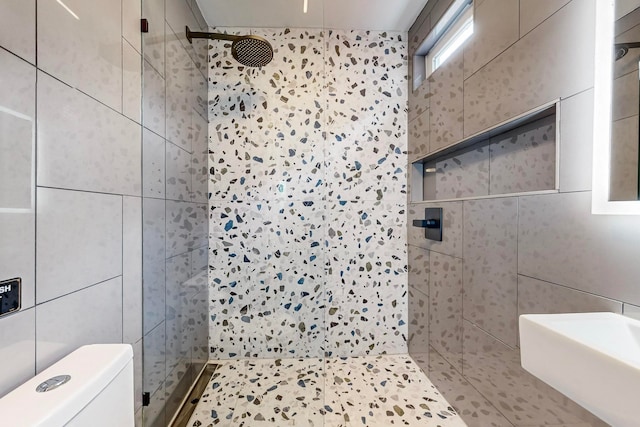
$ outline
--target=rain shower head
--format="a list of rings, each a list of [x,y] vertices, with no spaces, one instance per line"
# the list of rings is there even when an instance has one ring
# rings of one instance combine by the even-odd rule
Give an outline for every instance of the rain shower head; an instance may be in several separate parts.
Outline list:
[[[273,49],[269,42],[261,37],[253,35],[246,35],[240,36],[217,33],[199,32],[192,32],[187,25],[186,30],[186,36],[191,44],[193,38],[202,38],[214,40],[221,40],[232,41],[232,56],[240,63],[249,67],[261,67],[270,63],[273,58]]]

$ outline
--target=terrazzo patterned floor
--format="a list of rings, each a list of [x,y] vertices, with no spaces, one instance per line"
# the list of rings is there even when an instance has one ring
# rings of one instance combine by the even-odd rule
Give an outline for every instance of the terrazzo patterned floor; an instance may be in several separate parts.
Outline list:
[[[370,427],[399,426],[460,427],[466,425],[413,360],[407,355],[318,359],[275,359],[231,360],[216,362],[218,366],[187,425],[191,427],[225,426],[274,426],[343,427],[366,426]]]

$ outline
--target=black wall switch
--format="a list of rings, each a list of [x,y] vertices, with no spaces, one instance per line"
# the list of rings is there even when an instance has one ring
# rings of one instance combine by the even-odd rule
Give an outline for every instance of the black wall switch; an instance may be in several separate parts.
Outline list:
[[[15,278],[0,282],[0,317],[20,310],[21,306],[21,278]]]

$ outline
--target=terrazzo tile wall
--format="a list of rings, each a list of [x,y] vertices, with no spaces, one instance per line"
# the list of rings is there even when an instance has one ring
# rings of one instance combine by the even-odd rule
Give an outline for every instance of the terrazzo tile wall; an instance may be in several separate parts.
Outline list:
[[[187,23],[201,29],[204,23],[193,1],[99,0],[88,2],[67,2],[68,9],[54,0],[1,0],[0,9],[0,205],[0,279],[23,278],[22,310],[0,320],[1,396],[83,344],[128,342],[134,346],[136,424],[143,425],[142,392],[160,390],[150,401],[157,408],[172,400],[164,394],[177,390],[176,367],[186,359],[195,367],[207,359],[207,315],[184,317],[194,309],[206,313],[207,296],[206,275],[207,242],[206,237],[206,131],[206,42],[193,49],[175,37],[171,27],[181,31]],[[202,238],[182,243],[183,228],[190,226]],[[143,41],[139,27],[142,15],[150,21],[151,33]],[[166,425],[164,417],[156,417],[153,408],[145,416],[145,423]],[[184,214],[179,226],[173,227],[177,214],[201,208],[196,219]],[[143,290],[143,273],[146,281],[157,285],[157,295],[149,285]],[[155,226],[164,240],[153,240]],[[176,343],[176,336],[188,337],[187,343]],[[145,352],[144,371],[151,374],[143,378],[143,346]],[[155,355],[162,355],[161,363],[152,363]],[[165,290],[165,261],[169,279]],[[165,217],[171,220],[165,234]],[[158,254],[159,265],[151,264]],[[199,273],[200,285],[193,284]]]
[[[435,150],[553,100],[560,98],[559,169],[559,193],[429,203],[421,202],[418,194],[410,197],[407,222],[421,217],[426,206],[444,208],[443,242],[425,241],[424,230],[408,226],[409,292],[409,352],[429,373],[429,377],[470,426],[605,425],[599,420],[520,368],[517,321],[518,314],[587,311],[637,312],[640,301],[640,265],[636,262],[640,255],[640,218],[591,215],[591,172],[595,0],[523,1],[479,0],[474,1],[475,35],[457,55],[414,91],[409,92],[409,161],[416,160]],[[449,0],[430,0],[409,33],[409,73],[417,47],[449,6]],[[515,174],[508,182],[518,184],[526,177]],[[464,180],[464,167],[458,178]]]
[[[144,425],[167,426],[208,359],[207,209],[208,181],[207,153],[208,149],[207,88],[207,43],[202,39],[189,44],[184,29],[187,25],[193,30],[206,29],[206,24],[194,1],[176,0],[142,0],[142,16],[149,20],[149,32],[143,35],[143,131],[142,136],[143,158],[143,249],[144,305],[143,318],[144,368],[143,391],[150,393],[150,405],[144,408]]]
[[[260,69],[249,69],[236,64],[224,43],[209,44],[210,192],[210,349],[212,359],[255,357],[310,357],[371,355],[406,352],[407,322],[406,198],[407,134],[407,33],[343,31],[280,28],[274,29],[215,28],[231,34],[256,34],[272,42],[275,52],[274,62]]]

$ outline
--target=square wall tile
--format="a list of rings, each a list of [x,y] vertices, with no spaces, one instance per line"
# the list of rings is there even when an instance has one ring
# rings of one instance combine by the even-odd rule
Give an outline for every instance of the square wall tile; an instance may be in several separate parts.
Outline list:
[[[111,195],[42,188],[38,188],[38,196],[37,237],[36,241],[38,286],[37,299],[38,304],[103,281],[122,275],[122,197]]]
[[[74,0],[63,3],[52,0],[38,1],[37,15],[38,67],[50,75],[80,90],[117,111],[122,111],[122,32],[121,0],[98,0],[87,2]]]
[[[430,255],[430,269],[431,273],[429,299],[429,330],[430,344],[452,365],[461,372],[462,369],[462,350],[463,304],[462,297],[463,286],[462,279],[463,275],[461,259],[433,252]]]
[[[142,320],[143,300],[142,275],[142,198],[124,197],[123,202],[123,342],[133,344],[142,338]]]
[[[29,62],[35,65],[36,47],[35,39],[36,37],[36,0],[4,0],[0,2],[3,12],[0,18],[0,46],[15,54]]]
[[[46,303],[36,306],[36,353],[37,373],[45,369],[82,345],[100,343],[122,343],[122,277],[112,279]]]
[[[515,346],[517,341],[517,270],[518,202],[517,198],[499,198],[464,202],[464,251],[464,317],[478,326],[509,345]]]
[[[637,261],[640,254],[640,216],[608,216],[591,214],[591,192],[581,192],[521,197],[518,236],[518,274],[562,285],[605,297],[634,304],[640,304],[637,279],[640,275],[640,265]]]
[[[139,125],[77,90],[71,88],[40,71],[38,78],[38,185],[58,188],[132,195],[141,195],[141,130]]]
[[[35,351],[36,347],[35,336],[36,331],[35,322],[35,309],[27,309],[0,319],[0,339],[3,344],[0,348],[0,357],[3,361],[2,368],[0,368],[0,396],[4,395],[31,378],[35,375]]]

